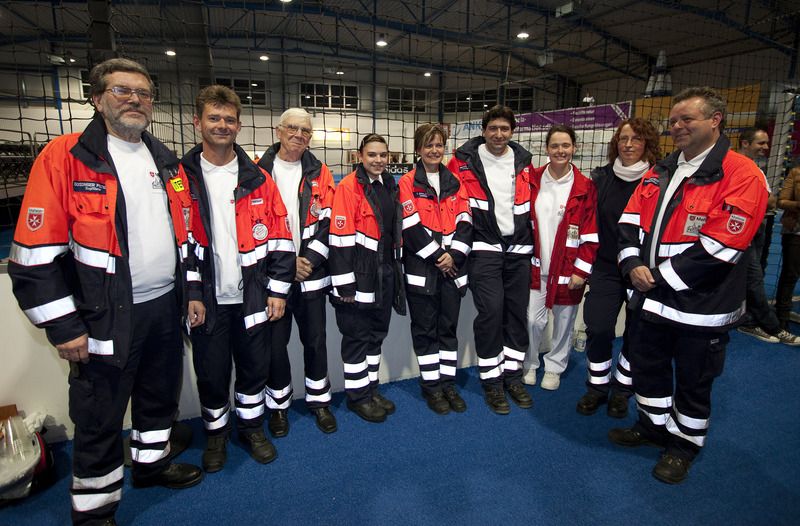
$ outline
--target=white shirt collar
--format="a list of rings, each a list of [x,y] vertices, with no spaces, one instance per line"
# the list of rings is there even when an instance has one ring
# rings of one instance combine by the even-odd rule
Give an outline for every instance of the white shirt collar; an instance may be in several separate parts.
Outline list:
[[[236,156],[228,163],[222,166],[218,166],[214,164],[207,160],[201,152],[201,167],[204,173],[211,173],[215,171],[222,171],[226,172],[230,174],[238,174],[238,157]]]
[[[717,143],[713,143],[710,147],[693,158],[692,160],[688,161],[685,158],[683,151],[679,154],[678,161],[678,165],[687,164],[694,168],[698,168],[706,158],[712,149]]]

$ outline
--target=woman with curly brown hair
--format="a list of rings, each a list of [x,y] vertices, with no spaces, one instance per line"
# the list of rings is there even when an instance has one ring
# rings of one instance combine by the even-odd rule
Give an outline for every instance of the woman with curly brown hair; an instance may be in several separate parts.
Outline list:
[[[626,327],[615,371],[612,375],[612,346],[615,335],[615,327],[620,309],[627,296],[626,283],[618,269],[616,260],[618,231],[617,223],[631,195],[640,182],[643,176],[660,157],[657,131],[651,123],[641,118],[632,118],[621,122],[609,143],[608,164],[592,171],[591,175],[597,189],[597,221],[599,237],[599,247],[592,272],[591,282],[584,306],[584,321],[586,325],[587,341],[586,350],[588,370],[587,391],[577,404],[577,412],[590,416],[604,403],[608,403],[607,414],[620,419],[627,415],[629,398],[633,395],[630,365],[627,359],[628,326],[626,317]]]

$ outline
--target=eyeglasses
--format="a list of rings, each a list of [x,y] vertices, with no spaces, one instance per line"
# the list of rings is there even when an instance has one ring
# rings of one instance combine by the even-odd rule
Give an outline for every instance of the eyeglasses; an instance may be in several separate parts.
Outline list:
[[[125,98],[130,99],[134,94],[143,102],[151,102],[154,97],[153,93],[149,90],[143,89],[130,88],[125,86],[114,86],[104,91],[111,92],[116,98]]]
[[[312,136],[313,130],[310,128],[297,126],[292,124],[286,125],[282,124],[281,127],[288,131],[290,135],[296,135],[300,132],[304,138],[309,138]]]

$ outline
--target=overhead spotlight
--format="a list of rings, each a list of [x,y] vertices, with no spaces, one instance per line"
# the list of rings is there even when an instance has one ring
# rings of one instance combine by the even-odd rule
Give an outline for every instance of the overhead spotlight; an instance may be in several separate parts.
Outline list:
[[[335,73],[337,75],[344,75],[345,73],[345,72],[339,69],[337,69]]]
[[[384,47],[388,45],[388,43],[386,40],[386,35],[382,32],[376,42],[376,46],[380,47]]]
[[[253,82],[252,84],[251,82],[251,86],[253,87],[257,87],[258,85],[258,84]]]
[[[520,30],[516,37],[521,40],[525,40],[529,38],[530,36],[527,24],[523,23]]]
[[[424,75],[424,77],[431,77],[431,72],[425,72]]]
[[[176,52],[174,50],[170,49],[169,49],[165,51],[165,53],[166,55],[172,57],[176,56]]]
[[[73,57],[69,57],[68,60],[71,63],[75,63],[76,61],[77,60]]]
[[[270,58],[266,55],[262,55],[258,58],[262,61],[268,61],[269,59]]]
[[[281,3],[291,3],[292,0],[280,0]]]

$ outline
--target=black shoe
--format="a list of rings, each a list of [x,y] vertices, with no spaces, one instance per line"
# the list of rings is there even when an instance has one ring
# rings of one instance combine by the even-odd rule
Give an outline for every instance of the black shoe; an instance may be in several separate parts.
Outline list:
[[[465,412],[467,407],[465,402],[460,395],[454,385],[447,385],[443,390],[445,398],[448,402],[452,410],[459,413]]]
[[[634,428],[613,428],[608,433],[608,437],[610,441],[618,445],[629,447],[636,447],[644,445],[659,447],[659,445],[644,436],[641,432]]]
[[[524,409],[531,408],[533,405],[533,399],[522,384],[513,384],[506,387],[506,388],[511,398],[517,406]]]
[[[171,463],[162,471],[156,475],[143,479],[133,478],[133,486],[139,488],[155,486],[161,486],[172,489],[184,489],[194,486],[202,481],[203,477],[203,471],[198,467],[190,464],[178,463]]]
[[[623,394],[615,392],[611,396],[608,402],[607,415],[614,418],[624,418],[628,415],[629,403],[628,397]]]
[[[510,413],[510,406],[502,389],[498,387],[484,389],[484,400],[491,410],[497,414],[506,415]]]
[[[384,410],[387,415],[390,415],[394,413],[396,408],[394,403],[382,396],[378,391],[374,391],[371,396],[373,401],[377,404]]]
[[[652,471],[653,476],[660,481],[670,484],[678,484],[687,478],[691,461],[666,453],[664,453]]]
[[[601,405],[607,402],[607,396],[599,392],[590,390],[585,393],[578,402],[576,406],[577,412],[584,415],[593,415]]]
[[[275,438],[281,438],[287,436],[289,431],[288,410],[284,409],[278,409],[276,410],[272,410],[268,421],[268,428],[271,435]]]
[[[348,399],[346,404],[349,409],[354,412],[363,419],[369,422],[380,423],[386,420],[387,413],[384,408],[379,405],[371,398],[367,400],[359,403],[354,403]]]
[[[227,440],[227,433],[208,436],[207,445],[202,455],[202,466],[205,472],[210,473],[220,471],[223,467],[227,459],[227,452],[226,448]]]
[[[427,395],[424,391],[422,394],[426,401],[428,407],[434,412],[440,415],[444,415],[450,413],[450,405],[443,392],[444,391],[436,391]]]
[[[266,464],[272,462],[277,456],[277,452],[274,446],[269,440],[262,429],[246,433],[240,433],[239,437],[241,441],[247,445],[249,450],[250,456],[259,463]]]
[[[316,424],[319,429],[325,433],[332,433],[337,431],[337,422],[334,416],[328,407],[318,407],[310,409],[314,415],[316,420]]]

